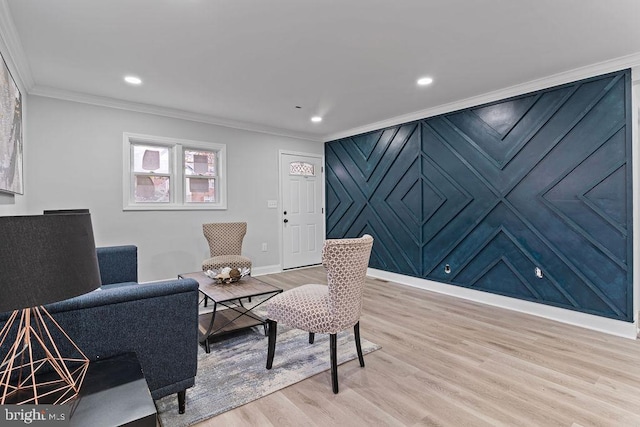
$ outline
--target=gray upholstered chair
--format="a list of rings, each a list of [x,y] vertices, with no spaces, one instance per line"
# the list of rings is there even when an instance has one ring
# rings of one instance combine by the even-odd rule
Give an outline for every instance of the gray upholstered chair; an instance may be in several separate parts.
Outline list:
[[[249,258],[241,255],[243,241],[247,228],[247,222],[235,222],[231,223],[213,223],[203,224],[203,233],[209,244],[211,258],[207,259],[202,262],[202,270],[217,270],[226,267],[241,269],[242,268],[251,268],[252,264]]]
[[[337,361],[337,333],[352,327],[354,328],[355,342],[360,365],[364,368],[364,359],[362,353],[359,330],[359,320],[361,312],[366,273],[373,243],[373,238],[367,234],[360,238],[350,239],[326,239],[323,249],[322,260],[327,272],[328,285],[308,284],[286,291],[272,298],[265,304],[267,309],[268,335],[267,369],[271,369],[275,352],[277,323],[280,322],[293,328],[309,331],[309,343],[314,343],[314,333],[330,333],[330,355],[333,392],[338,394]]]

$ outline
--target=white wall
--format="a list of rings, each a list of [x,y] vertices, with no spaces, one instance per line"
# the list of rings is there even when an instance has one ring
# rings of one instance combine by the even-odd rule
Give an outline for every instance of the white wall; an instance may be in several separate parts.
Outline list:
[[[198,270],[203,259],[208,257],[208,247],[201,228],[202,223],[222,221],[247,221],[248,229],[242,252],[251,259],[255,268],[280,265],[279,238],[279,209],[267,209],[267,199],[278,199],[278,153],[279,149],[323,154],[323,143],[253,132],[129,111],[29,95],[28,100],[29,113],[24,148],[25,195],[0,197],[0,215],[41,214],[44,209],[90,208],[97,246],[132,244],[139,246],[139,281],[146,281],[177,277],[178,273]],[[228,209],[220,211],[122,211],[122,146],[123,132],[127,132],[227,144],[228,176]],[[268,243],[269,252],[261,252],[262,242]]]

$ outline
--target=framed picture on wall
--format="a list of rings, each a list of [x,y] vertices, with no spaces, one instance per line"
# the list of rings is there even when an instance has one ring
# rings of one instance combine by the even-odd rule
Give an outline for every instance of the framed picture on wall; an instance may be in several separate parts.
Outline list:
[[[23,164],[22,104],[21,93],[10,72],[4,59],[0,54],[0,90],[0,192],[23,194]]]

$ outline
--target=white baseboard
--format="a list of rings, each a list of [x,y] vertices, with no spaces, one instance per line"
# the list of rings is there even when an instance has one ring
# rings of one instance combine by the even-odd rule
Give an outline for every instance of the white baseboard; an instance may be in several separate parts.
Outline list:
[[[560,308],[485,292],[437,282],[369,268],[367,274],[372,277],[435,292],[465,299],[553,320],[630,339],[637,339],[637,329],[635,323],[616,320]]]
[[[280,265],[267,265],[269,266],[253,267],[252,267],[251,271],[251,275],[253,276],[257,276],[271,274],[278,273],[282,272],[282,269]]]

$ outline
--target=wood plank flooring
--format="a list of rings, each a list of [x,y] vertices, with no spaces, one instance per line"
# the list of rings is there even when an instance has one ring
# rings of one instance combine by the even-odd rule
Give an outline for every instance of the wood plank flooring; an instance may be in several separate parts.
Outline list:
[[[620,338],[527,315],[375,279],[368,277],[360,331],[364,338],[381,345],[382,349],[365,356],[366,368],[360,368],[357,360],[338,366],[340,394],[332,394],[330,375],[327,371],[241,407],[200,423],[197,427],[220,426],[585,426],[640,426],[640,341]],[[264,281],[286,289],[305,283],[327,283],[322,266],[259,277]]]

